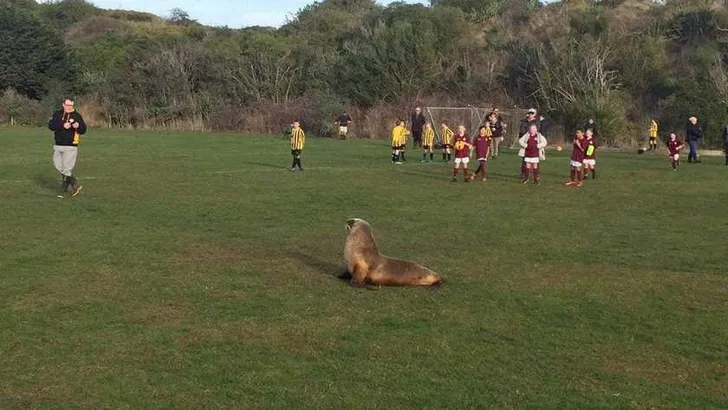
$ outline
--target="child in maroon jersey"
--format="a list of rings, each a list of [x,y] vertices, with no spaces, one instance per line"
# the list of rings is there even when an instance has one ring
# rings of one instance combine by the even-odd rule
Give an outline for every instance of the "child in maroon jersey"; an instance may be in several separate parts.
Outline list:
[[[592,129],[587,129],[585,133],[584,148],[585,146],[585,154],[583,162],[584,166],[584,172],[585,176],[591,172],[592,180],[596,178],[595,166],[596,164],[596,144],[593,131]]]
[[[573,143],[572,153],[570,161],[570,180],[564,185],[571,186],[575,186],[579,187],[582,186],[582,181],[584,177],[583,172],[583,162],[585,154],[584,134],[582,130],[578,128],[576,138]]]
[[[675,133],[671,133],[667,142],[667,147],[671,164],[673,171],[677,171],[677,169],[680,163],[680,156],[679,152],[684,146],[683,142],[678,139]]]
[[[453,145],[456,149],[452,181],[456,183],[459,171],[459,166],[461,163],[464,173],[464,181],[469,183],[468,170],[468,165],[470,153],[472,146],[467,135],[466,128],[462,125],[460,125],[453,139]]]
[[[476,155],[479,165],[470,178],[474,180],[477,174],[480,173],[482,181],[486,181],[486,167],[489,150],[492,139],[489,135],[487,135],[490,130],[490,123],[486,122],[483,126],[480,127],[479,134],[474,140],[473,144],[475,148]]]
[[[518,155],[523,154],[523,160],[526,166],[525,172],[523,178],[523,183],[526,184],[529,178],[529,173],[533,172],[533,184],[538,185],[540,181],[539,172],[539,165],[541,158],[541,150],[546,147],[547,141],[545,137],[538,132],[538,127],[535,125],[530,125],[528,132],[519,139],[519,144],[522,147]]]

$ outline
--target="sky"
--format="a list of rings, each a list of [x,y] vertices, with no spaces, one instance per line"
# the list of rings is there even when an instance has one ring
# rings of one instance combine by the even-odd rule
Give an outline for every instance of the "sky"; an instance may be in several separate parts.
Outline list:
[[[171,9],[178,8],[187,12],[191,19],[196,20],[202,24],[213,26],[227,26],[231,28],[238,28],[257,25],[278,27],[299,10],[316,0],[160,0],[91,0],[92,3],[98,7],[106,9],[123,9],[150,12],[163,17],[168,17]],[[416,3],[429,4],[426,0],[409,0],[405,3]],[[381,4],[387,4],[393,2],[390,0],[377,0]]]

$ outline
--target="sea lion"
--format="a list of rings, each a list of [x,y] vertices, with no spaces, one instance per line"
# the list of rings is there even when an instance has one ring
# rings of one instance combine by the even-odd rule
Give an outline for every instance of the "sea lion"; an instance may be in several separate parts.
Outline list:
[[[370,285],[393,286],[439,286],[442,282],[442,278],[438,274],[427,268],[414,262],[387,257],[379,253],[369,223],[361,219],[355,218],[348,220],[346,226],[348,232],[344,249],[344,256],[347,262],[348,271],[351,276],[351,285],[358,287]]]

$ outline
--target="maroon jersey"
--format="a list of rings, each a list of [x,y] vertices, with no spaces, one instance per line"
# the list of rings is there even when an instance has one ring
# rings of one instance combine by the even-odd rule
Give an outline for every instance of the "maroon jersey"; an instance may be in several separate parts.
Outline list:
[[[669,154],[672,155],[679,154],[679,147],[684,144],[679,140],[677,139],[673,140],[668,140],[667,145],[668,151],[669,149]]]
[[[538,134],[534,135],[530,135],[527,141],[527,145],[525,149],[525,157],[530,158],[535,158],[539,157],[538,140]]]
[[[473,142],[475,146],[476,154],[476,158],[487,158],[488,155],[491,138],[484,136],[478,135]]]
[[[586,138],[583,142],[585,149],[585,154],[584,159],[596,159],[596,145],[594,137],[590,139]]]
[[[468,145],[464,145],[460,146],[459,142],[463,142],[466,144],[470,143],[467,134],[462,136],[455,134],[453,141],[453,145],[456,149],[455,156],[457,158],[465,158],[470,156],[470,148]]]
[[[574,140],[572,151],[571,160],[577,162],[583,162],[585,155],[585,146],[584,139],[580,140],[578,138]]]

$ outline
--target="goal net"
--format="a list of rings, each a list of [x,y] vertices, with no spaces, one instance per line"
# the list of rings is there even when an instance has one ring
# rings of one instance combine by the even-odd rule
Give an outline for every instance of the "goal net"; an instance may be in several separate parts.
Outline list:
[[[431,123],[436,135],[438,144],[442,142],[440,127],[443,123],[455,132],[457,132],[457,128],[461,125],[465,126],[470,136],[477,135],[480,126],[484,124],[491,109],[468,106],[469,107],[425,107],[425,113],[427,120]]]

